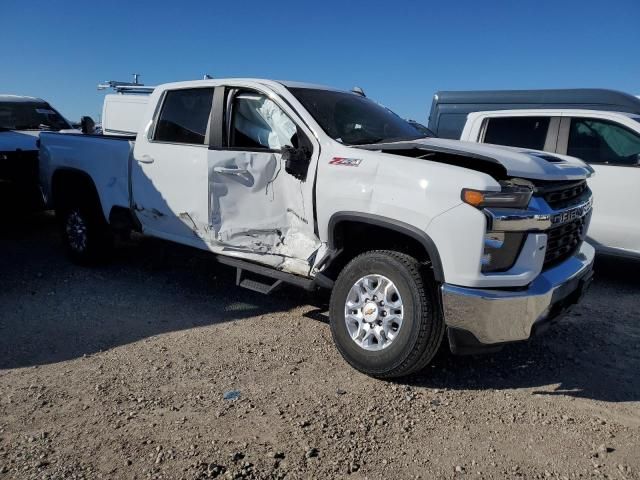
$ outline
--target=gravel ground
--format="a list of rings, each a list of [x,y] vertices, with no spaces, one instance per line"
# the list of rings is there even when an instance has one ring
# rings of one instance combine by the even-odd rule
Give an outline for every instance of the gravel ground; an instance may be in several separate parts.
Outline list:
[[[373,380],[349,368],[333,347],[325,310],[326,299],[286,287],[270,298],[234,287],[233,270],[217,264],[208,255],[148,238],[122,247],[109,265],[91,270],[73,266],[64,258],[51,214],[5,219],[0,229],[0,479],[9,478],[371,478],[640,478],[640,286],[637,263],[598,258],[597,278],[583,304],[541,337],[484,357],[453,357],[443,350],[433,365],[417,376],[395,383]]]

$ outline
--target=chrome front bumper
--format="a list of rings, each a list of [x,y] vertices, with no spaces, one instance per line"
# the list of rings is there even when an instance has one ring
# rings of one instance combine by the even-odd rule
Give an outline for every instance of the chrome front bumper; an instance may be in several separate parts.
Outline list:
[[[535,325],[540,324],[561,314],[578,301],[590,283],[594,259],[594,248],[584,241],[579,251],[573,256],[558,265],[543,272],[525,289],[483,289],[463,287],[447,284],[442,285],[442,298],[445,322],[450,331],[458,332],[458,338],[475,339],[477,346],[497,344],[528,339]],[[450,342],[455,353],[454,342],[450,333]]]

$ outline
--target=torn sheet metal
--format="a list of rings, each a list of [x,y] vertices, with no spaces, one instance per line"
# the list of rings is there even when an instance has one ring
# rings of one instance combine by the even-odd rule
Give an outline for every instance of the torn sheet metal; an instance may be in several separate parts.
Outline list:
[[[308,275],[311,268],[310,263],[321,243],[314,232],[311,205],[305,206],[301,181],[285,172],[280,154],[271,152],[242,152],[224,151],[209,160],[209,218],[211,241],[224,247],[225,254],[260,262],[291,273]]]

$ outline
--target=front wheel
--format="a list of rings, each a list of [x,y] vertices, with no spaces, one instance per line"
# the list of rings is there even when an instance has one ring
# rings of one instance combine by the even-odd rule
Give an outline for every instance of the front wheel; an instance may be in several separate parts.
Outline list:
[[[378,378],[390,378],[408,375],[425,367],[437,352],[444,334],[444,323],[438,306],[436,286],[424,266],[411,256],[399,252],[382,250],[364,253],[355,258],[342,270],[333,288],[330,305],[330,317],[332,334],[338,349],[347,362],[361,372]]]

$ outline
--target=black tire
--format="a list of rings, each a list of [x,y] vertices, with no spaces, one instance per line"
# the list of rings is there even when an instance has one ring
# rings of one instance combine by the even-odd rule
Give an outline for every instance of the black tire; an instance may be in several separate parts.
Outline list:
[[[439,306],[436,284],[427,268],[411,256],[393,251],[379,250],[362,254],[352,260],[340,273],[333,288],[330,304],[330,323],[334,341],[343,358],[356,369],[368,375],[379,378],[391,378],[409,375],[423,369],[436,354],[442,342],[445,327]],[[354,341],[348,331],[345,320],[345,303],[351,289],[358,280],[370,274],[382,275],[393,282],[402,300],[404,313],[402,323],[393,341],[385,348],[373,351],[363,348]]]
[[[59,219],[63,241],[67,254],[74,263],[85,265],[94,265],[107,261],[113,247],[113,234],[101,211],[100,206],[96,201],[83,196],[76,201],[67,202],[56,212]]]

